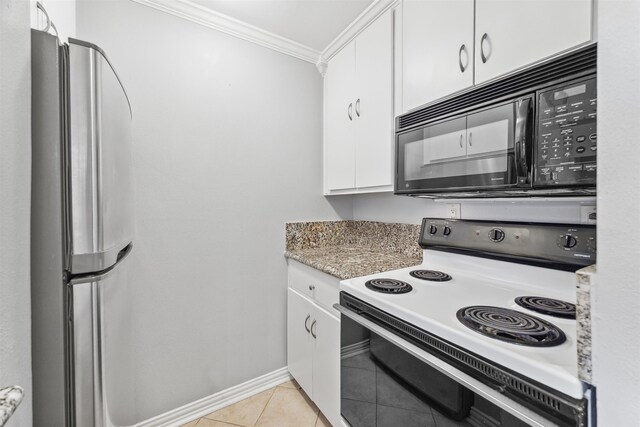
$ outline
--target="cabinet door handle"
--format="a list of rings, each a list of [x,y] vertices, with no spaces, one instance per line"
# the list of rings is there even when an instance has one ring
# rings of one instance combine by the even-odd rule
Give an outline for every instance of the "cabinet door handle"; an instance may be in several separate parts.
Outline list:
[[[459,66],[462,73],[464,73],[466,69],[468,66],[469,60],[468,55],[466,51],[466,47],[465,44],[462,44],[459,50]],[[462,55],[463,51],[467,57],[467,66],[463,65],[462,59]]]
[[[309,285],[309,290],[312,291],[315,289],[315,285]]]
[[[305,329],[308,333],[311,332],[311,331],[307,325],[308,325],[308,322],[310,318],[310,314],[309,316],[308,314],[305,320],[305,324],[304,322]]]
[[[484,33],[481,38],[480,45],[480,49],[481,59],[483,63],[486,63],[488,59],[484,52],[484,44],[485,40],[488,41],[488,34],[486,33]]]
[[[460,135],[460,138],[459,145],[461,149],[463,146],[463,137],[464,139],[463,135]]]
[[[350,103],[348,109],[348,114],[349,120],[353,120],[352,114],[353,104],[354,103]]]
[[[468,142],[469,146],[472,146],[472,133],[469,133],[469,138]]]
[[[355,106],[355,111],[357,116],[360,117],[360,99],[357,99]]]
[[[313,323],[312,321],[310,332],[314,339],[318,338],[317,337],[314,331],[314,327],[316,324],[316,320],[314,319]]]

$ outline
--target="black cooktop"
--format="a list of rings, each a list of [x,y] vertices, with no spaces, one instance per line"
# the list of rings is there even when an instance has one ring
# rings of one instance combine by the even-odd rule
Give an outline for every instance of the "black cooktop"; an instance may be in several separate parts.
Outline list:
[[[364,285],[369,289],[378,292],[389,294],[401,294],[409,292],[412,290],[412,286],[406,282],[394,279],[384,278],[368,280]]]
[[[424,280],[441,282],[453,280],[450,275],[443,272],[432,270],[414,270],[409,273],[412,277]]]
[[[516,298],[515,302],[522,307],[539,313],[555,317],[571,319],[576,319],[576,308],[575,304],[555,299],[536,296],[522,296]]]
[[[499,307],[485,306],[470,306],[458,310],[457,317],[460,322],[472,330],[488,337],[511,343],[525,346],[546,347],[560,345],[566,340],[565,334],[554,325],[546,321],[519,311]]]

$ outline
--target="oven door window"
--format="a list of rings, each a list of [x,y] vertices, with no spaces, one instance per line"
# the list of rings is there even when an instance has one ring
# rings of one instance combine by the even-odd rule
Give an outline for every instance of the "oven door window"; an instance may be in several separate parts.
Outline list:
[[[485,425],[523,427],[528,425],[469,390],[400,348],[345,316],[341,316],[341,334],[342,348],[341,369],[341,415],[353,427],[411,427],[416,426],[440,427]]]
[[[397,137],[398,160],[397,191],[423,190],[427,191],[503,187],[516,184],[514,150],[515,118],[515,103],[510,103],[428,126],[402,134]]]

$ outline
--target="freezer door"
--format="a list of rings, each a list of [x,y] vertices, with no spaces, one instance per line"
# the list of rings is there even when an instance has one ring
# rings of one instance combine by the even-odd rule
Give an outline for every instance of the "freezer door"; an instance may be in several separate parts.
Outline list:
[[[69,229],[67,244],[67,269],[74,274],[100,271],[114,265],[118,253],[132,241],[132,166],[131,111],[128,99],[120,80],[104,54],[97,46],[71,38],[69,44],[69,108],[70,136],[67,142],[67,221]]]
[[[69,325],[69,352],[68,369],[71,387],[69,391],[71,426],[108,427],[115,427],[131,426],[142,420],[136,420],[134,393],[133,337],[132,326],[134,291],[131,282],[131,257],[127,254],[110,270],[102,275],[73,280],[68,285],[69,297],[71,299]]]

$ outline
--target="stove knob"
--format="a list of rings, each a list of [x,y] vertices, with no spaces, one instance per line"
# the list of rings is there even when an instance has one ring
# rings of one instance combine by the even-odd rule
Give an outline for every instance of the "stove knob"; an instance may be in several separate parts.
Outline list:
[[[448,236],[451,234],[451,228],[447,226],[445,226],[443,230],[443,235]]]
[[[429,229],[428,230],[429,234],[434,235],[437,233],[437,227],[434,225],[430,225]]]
[[[576,246],[577,244],[577,239],[574,237],[570,235],[566,235],[562,237],[562,247],[566,249],[570,249]]]
[[[500,229],[493,229],[489,231],[489,236],[490,240],[496,242],[500,242],[504,239],[505,235],[503,231]]]

